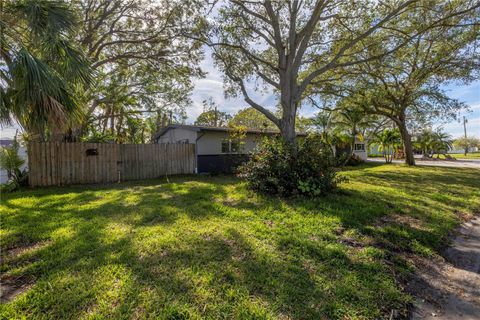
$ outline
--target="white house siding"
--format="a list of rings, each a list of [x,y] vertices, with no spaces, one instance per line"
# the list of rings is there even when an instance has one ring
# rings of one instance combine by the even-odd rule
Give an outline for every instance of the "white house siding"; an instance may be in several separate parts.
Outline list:
[[[21,158],[25,160],[25,164],[21,167],[22,170],[26,168],[27,168],[28,160],[27,152],[26,148],[21,146],[20,148],[19,146],[19,155]],[[0,170],[0,184],[3,184],[7,182],[8,180],[7,172],[4,170]]]
[[[190,143],[195,143],[197,136],[197,132],[194,130],[183,128],[176,128],[168,130],[164,135],[163,135],[158,139],[158,143],[179,143],[183,142]]]
[[[366,140],[360,141],[362,140],[356,139],[355,140],[355,145],[360,144],[364,144],[364,149],[363,151],[357,150],[354,149],[354,154],[360,158],[361,160],[366,161],[368,157],[368,144]]]
[[[204,131],[199,133],[199,138],[197,142],[197,155],[207,155],[222,154],[222,140],[231,138],[229,132]],[[254,150],[258,142],[260,142],[263,136],[260,134],[248,133],[242,142],[241,149],[239,153],[243,154],[247,154]]]

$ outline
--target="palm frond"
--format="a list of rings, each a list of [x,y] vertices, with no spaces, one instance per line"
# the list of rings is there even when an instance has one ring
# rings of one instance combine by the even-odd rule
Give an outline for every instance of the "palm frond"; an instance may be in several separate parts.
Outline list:
[[[21,16],[25,21],[30,32],[34,36],[42,38],[49,34],[56,34],[70,32],[72,31],[75,25],[75,17],[72,11],[67,7],[66,3],[62,1],[46,0],[25,0],[23,1],[18,1],[10,5],[7,9],[7,11],[14,12],[17,16]]]
[[[15,58],[12,70],[14,82],[13,106],[12,111],[26,128],[39,132],[44,131],[46,123],[54,123],[59,126],[65,123],[71,118],[81,118],[81,113],[73,95],[69,91],[60,75],[52,68],[39,59],[38,59],[23,48]]]

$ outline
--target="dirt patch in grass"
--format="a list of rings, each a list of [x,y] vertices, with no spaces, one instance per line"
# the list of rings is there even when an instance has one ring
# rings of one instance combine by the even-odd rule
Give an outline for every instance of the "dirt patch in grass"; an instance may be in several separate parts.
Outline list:
[[[14,299],[18,295],[26,291],[32,287],[35,281],[32,277],[21,275],[14,276],[7,274],[3,274],[0,278],[0,303],[6,303]],[[22,259],[22,256],[30,254],[48,246],[51,242],[45,241],[33,243],[8,249],[2,252],[0,256],[0,264],[11,263],[18,259]],[[36,259],[32,258],[26,258],[29,263],[33,262]]]
[[[14,299],[18,295],[29,290],[33,285],[35,281],[31,278],[22,276],[16,277],[11,277],[3,276],[0,281],[1,282],[0,289],[0,303],[6,303]]]

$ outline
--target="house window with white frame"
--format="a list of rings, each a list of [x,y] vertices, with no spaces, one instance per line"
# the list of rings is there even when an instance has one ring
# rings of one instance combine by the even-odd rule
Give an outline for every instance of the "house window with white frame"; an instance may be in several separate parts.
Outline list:
[[[365,144],[361,143],[356,143],[354,147],[354,151],[359,151],[364,152],[365,150]]]

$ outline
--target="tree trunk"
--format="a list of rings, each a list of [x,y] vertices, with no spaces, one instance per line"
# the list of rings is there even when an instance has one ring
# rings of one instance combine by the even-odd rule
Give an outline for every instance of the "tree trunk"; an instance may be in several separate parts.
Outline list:
[[[285,141],[289,144],[296,150],[296,138],[295,125],[297,106],[295,99],[293,95],[287,94],[282,94],[282,118],[280,121],[280,131],[282,136]]]
[[[398,125],[403,142],[404,147],[405,163],[412,166],[415,165],[415,161],[413,153],[413,148],[410,134],[408,132],[405,121],[404,116],[403,119],[397,119],[396,123]]]
[[[296,76],[289,67],[290,63],[287,62],[285,66],[285,71],[280,76],[280,86],[281,88],[280,101],[282,108],[282,117],[280,120],[280,132],[284,140],[293,147],[295,153],[297,149],[296,141],[297,136],[295,132],[295,122],[297,114],[298,100],[298,90]]]

